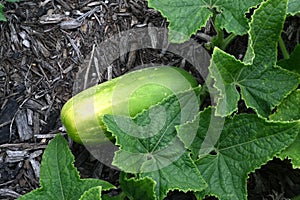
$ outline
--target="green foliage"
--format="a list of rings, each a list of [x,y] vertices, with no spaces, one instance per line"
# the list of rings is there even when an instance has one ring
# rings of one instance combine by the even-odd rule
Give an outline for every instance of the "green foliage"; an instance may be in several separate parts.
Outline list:
[[[194,1],[190,0],[149,0],[148,5],[153,8],[160,11],[162,15],[166,17],[170,23],[169,28],[170,32],[169,37],[170,41],[177,43],[183,42],[189,39],[191,35],[204,26],[210,17],[215,17],[215,26],[220,30],[224,28],[227,32],[233,33],[237,35],[242,35],[246,33],[249,27],[248,22],[245,16],[249,9],[259,4],[261,0],[242,1],[238,0],[225,0],[221,1],[215,0],[198,0]]]
[[[74,157],[68,147],[67,141],[59,134],[49,143],[44,153],[40,169],[40,183],[41,187],[35,190],[20,197],[19,200],[38,200],[42,199],[47,200],[58,200],[56,199],[65,200],[76,200],[80,199],[81,195],[88,190],[94,187],[101,186],[103,190],[109,190],[115,187],[108,182],[96,179],[80,179],[79,174],[73,164],[74,160]],[[87,199],[87,196],[89,196],[89,192],[83,197],[83,199]],[[94,194],[93,190],[90,192]]]
[[[298,197],[292,198],[292,200],[300,200],[300,195],[296,196]]]
[[[219,35],[211,41],[213,46],[217,45],[221,48],[226,48],[228,41],[222,39],[223,35],[222,29],[225,29],[228,33],[232,33],[234,35],[245,35],[249,29],[249,24],[245,14],[249,12],[251,8],[256,8],[263,0],[257,0],[244,1],[236,0],[225,0],[221,1],[215,0],[199,0],[195,1],[187,0],[148,0],[148,5],[153,8],[161,12],[161,13],[169,22],[169,41],[176,43],[180,43],[189,40],[190,36],[205,26],[209,18],[212,18],[216,29]],[[288,0],[288,9],[285,11],[290,15],[297,15],[300,11],[300,5],[298,0]],[[276,8],[275,10],[269,9],[271,10],[264,9],[265,16],[274,16],[282,14],[282,10],[278,13],[275,11],[278,9],[277,5],[282,6],[287,1],[283,1],[278,4],[278,1],[272,1],[272,7]],[[269,41],[275,42],[270,37]],[[257,27],[264,23],[258,23]],[[263,26],[268,26],[265,23]],[[277,25],[281,27],[281,24]]]
[[[194,90],[189,90],[176,95],[173,95],[142,113],[131,121],[130,117],[111,115],[105,115],[103,120],[109,130],[116,138],[116,144],[120,145],[120,150],[115,153],[113,164],[122,170],[128,173],[139,173],[139,176],[144,178],[149,177],[155,181],[154,192],[157,199],[162,199],[166,196],[168,191],[172,190],[189,191],[202,191],[206,186],[206,184],[182,143],[176,136],[176,131],[175,126],[188,121],[192,120],[197,112],[196,108],[195,112],[187,112],[191,105],[197,108],[198,102],[195,96]],[[137,124],[142,128],[150,123],[149,118],[150,113],[156,113],[151,124],[154,127],[160,127],[162,122],[164,126],[158,131],[154,129],[152,130],[147,128],[139,130],[140,137],[130,135],[136,130],[132,128]],[[127,131],[124,131],[121,124],[125,124],[128,126]],[[166,111],[166,115],[158,111],[162,109]],[[182,116],[186,114],[182,122]]]
[[[80,199],[78,200],[100,200],[102,199],[101,196],[102,187],[100,186],[95,186],[97,187],[92,187],[92,188],[84,192]]]
[[[247,174],[273,158],[276,153],[281,151],[292,143],[300,130],[300,124],[297,122],[292,123],[276,122],[268,122],[264,119],[260,118],[256,115],[245,114],[237,115],[233,117],[226,117],[224,126],[218,140],[215,144],[211,146],[211,152],[205,153],[201,153],[201,148],[200,144],[204,142],[209,124],[205,123],[207,119],[211,118],[211,109],[209,108],[198,114],[195,120],[180,126],[178,130],[180,137],[185,143],[189,143],[190,137],[189,138],[190,127],[195,127],[195,125],[199,125],[198,131],[193,143],[190,147],[192,152],[198,152],[199,159],[196,159],[196,164],[205,180],[209,185],[201,194],[202,198],[206,195],[212,195],[217,196],[221,199],[235,199],[237,200],[246,199],[246,184]]]
[[[299,81],[299,75],[293,73],[282,69],[276,66],[277,54],[277,43],[281,32],[285,17],[286,1],[278,0],[271,0],[263,3],[255,12],[252,20],[250,24],[249,39],[249,45],[243,63],[232,56],[216,48],[213,54],[211,64],[209,68],[211,75],[215,80],[215,86],[220,92],[219,96],[215,99],[217,103],[216,108],[217,115],[224,116],[229,115],[238,109],[237,105],[240,95],[236,87],[239,87],[241,91],[241,97],[245,102],[246,106],[254,109],[261,116],[266,117],[270,115],[275,106],[279,105],[283,98],[287,96],[292,91],[298,87]]]
[[[6,21],[6,17],[4,16],[4,12],[3,11],[4,5],[0,3],[0,21]],[[7,2],[13,3],[18,2],[20,1],[18,0],[4,0]]]
[[[289,0],[288,3],[288,11],[287,13],[291,15],[295,15],[300,13],[300,4],[298,0]]]
[[[4,7],[1,3],[0,6],[0,21],[6,21],[6,19],[4,15],[3,14],[3,9]]]
[[[285,20],[287,5],[287,0],[271,0],[263,3],[254,13],[251,20],[250,25],[248,46],[246,54],[244,60],[245,63],[253,65],[258,68],[268,67],[272,67],[276,64],[277,56],[277,45],[283,26]]]
[[[296,90],[292,93],[285,99],[282,102],[278,107],[275,113],[270,116],[270,119],[276,121],[300,121],[300,108],[299,104],[300,100],[300,89]],[[293,165],[293,167],[298,168],[300,167],[300,134],[298,134],[298,136],[294,142],[278,156],[283,159],[287,157],[290,158]]]
[[[238,109],[238,100],[240,99],[240,95],[237,89],[238,86],[241,91],[241,97],[245,102],[247,106],[252,108],[260,115],[266,117],[270,115],[272,110],[292,91],[298,87],[299,81],[299,76],[291,72],[282,69],[278,67],[264,67],[252,65],[246,65],[233,57],[219,49],[215,49],[212,58],[211,64],[209,68],[211,75],[215,80],[215,86],[220,92],[219,96],[215,99],[217,103],[216,108],[216,114],[222,116],[226,116],[231,114]]]
[[[300,44],[296,45],[296,46],[288,59],[283,59],[277,62],[277,65],[281,66],[281,67],[297,73],[300,74]]]
[[[285,98],[277,108],[276,112],[270,116],[270,119],[276,121],[295,121],[300,120],[300,108],[299,104],[300,100],[300,90],[298,89],[294,91],[286,98]]]
[[[129,174],[127,173],[122,172],[120,175],[120,184],[122,189],[128,198],[133,200],[136,199],[150,200],[155,199],[155,195],[154,191],[155,185],[156,184],[154,180],[148,177],[138,179],[134,177],[129,177]]]
[[[104,115],[103,122],[116,139],[119,149],[115,154],[112,164],[123,171],[120,175],[120,186],[122,191],[118,196],[101,195],[101,191],[112,189],[112,185],[103,181],[94,179],[80,179],[78,173],[72,164],[74,159],[67,147],[67,143],[61,136],[57,136],[49,145],[44,154],[41,169],[41,188],[23,196],[19,199],[103,199],[108,200],[119,199],[164,199],[170,191],[176,190],[184,192],[191,191],[200,199],[207,195],[215,196],[222,200],[233,199],[247,199],[246,187],[248,174],[275,157],[291,159],[294,168],[300,168],[300,116],[299,63],[299,44],[288,58],[277,62],[277,46],[286,16],[298,14],[300,3],[296,0],[252,0],[248,1],[232,0],[217,1],[199,0],[195,1],[189,0],[149,0],[149,6],[158,10],[169,20],[169,37],[172,42],[182,42],[187,40],[212,17],[217,31],[222,35],[222,29],[237,35],[248,34],[249,40],[246,55],[241,61],[217,47],[213,51],[208,77],[213,91],[214,106],[208,107],[199,112],[199,93],[200,87],[180,92],[171,96],[143,111],[133,118],[119,115]],[[242,100],[247,107],[253,109],[254,114],[241,113],[237,103]],[[245,15],[252,7],[254,12],[249,23]]]

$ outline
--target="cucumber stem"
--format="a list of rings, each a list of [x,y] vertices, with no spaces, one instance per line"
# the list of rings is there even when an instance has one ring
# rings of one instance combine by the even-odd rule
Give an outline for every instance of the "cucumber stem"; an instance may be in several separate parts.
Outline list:
[[[215,39],[214,43],[215,41],[214,46],[219,46],[221,48],[222,45],[224,41],[224,31],[219,29],[216,29],[217,33],[216,40]]]
[[[281,36],[280,35],[279,39],[278,43],[279,41],[279,46],[283,55],[284,60],[285,59],[289,59],[290,57],[285,45],[285,44]]]
[[[224,31],[219,29],[216,29],[217,33],[217,35],[213,38],[212,43],[212,48],[216,46],[218,46],[220,49],[225,50],[231,42],[235,39],[237,35],[232,33],[230,34],[225,38],[224,37]]]
[[[221,45],[220,46],[221,49],[224,50],[225,50],[230,43],[235,39],[237,35],[232,33],[229,35],[224,39],[223,40]]]

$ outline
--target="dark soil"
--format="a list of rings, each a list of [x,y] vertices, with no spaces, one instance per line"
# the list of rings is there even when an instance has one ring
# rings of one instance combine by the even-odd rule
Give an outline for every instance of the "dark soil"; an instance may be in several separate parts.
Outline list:
[[[59,117],[60,111],[65,102],[74,94],[73,85],[77,72],[89,61],[91,52],[95,46],[110,37],[123,31],[131,29],[152,26],[163,28],[167,27],[167,22],[155,10],[147,8],[147,2],[143,0],[75,1],[68,0],[64,1],[60,0],[52,1],[22,1],[18,3],[4,3],[7,22],[0,22],[0,164],[0,199],[14,199],[34,189],[39,187],[39,168],[43,151],[51,139],[60,131],[67,138]],[[300,194],[300,169],[293,169],[289,161],[274,159],[249,175],[247,188],[249,199],[288,199]],[[123,55],[112,64],[112,77],[116,77],[125,73],[135,66],[143,64],[160,63],[166,65],[174,65],[190,70],[200,83],[204,81],[195,68],[178,56],[171,53],[150,49],[145,49]],[[95,160],[83,146],[75,143],[68,139],[70,147],[76,158],[75,164],[83,177],[96,177],[108,181],[117,186],[119,173]],[[287,20],[284,38],[288,45],[288,50],[292,50],[293,46],[298,42],[297,29],[299,29],[299,18],[292,17]],[[230,44],[227,51],[239,58],[243,57],[247,44],[247,37],[239,37]],[[193,195],[176,192],[169,193],[168,199],[194,199]],[[101,68],[96,81],[100,83],[110,78],[108,68]],[[200,31],[211,36],[215,33],[211,25]],[[202,45],[206,42],[203,38],[197,36],[193,37]],[[83,16],[81,21],[76,20]],[[242,101],[240,107],[244,107]],[[244,112],[248,112],[245,108]],[[118,193],[117,189],[114,193]]]

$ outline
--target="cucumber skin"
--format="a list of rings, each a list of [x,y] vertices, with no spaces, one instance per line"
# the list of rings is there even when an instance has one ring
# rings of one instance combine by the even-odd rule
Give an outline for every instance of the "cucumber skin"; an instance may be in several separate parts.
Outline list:
[[[82,144],[96,144],[106,142],[108,141],[105,124],[102,121],[102,117],[106,114],[129,115],[132,117],[151,106],[156,104],[168,96],[181,91],[196,87],[198,84],[192,75],[182,69],[174,67],[165,67],[151,67],[131,72],[124,75],[84,90],[70,99],[63,107],[61,111],[61,118],[62,122],[65,127],[68,134],[73,141]]]

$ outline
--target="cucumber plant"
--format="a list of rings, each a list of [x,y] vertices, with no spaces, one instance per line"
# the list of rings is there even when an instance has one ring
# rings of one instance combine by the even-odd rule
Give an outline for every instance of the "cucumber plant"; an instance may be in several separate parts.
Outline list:
[[[169,37],[171,42],[180,43],[186,41],[200,29],[205,27],[209,19],[211,19],[217,34],[211,40],[207,47],[207,48],[212,49],[216,46],[224,50],[235,37],[239,35],[245,35],[249,29],[249,21],[246,17],[246,13],[251,12],[251,9],[255,9],[264,0],[255,0],[245,1],[235,0],[229,1],[207,0],[201,1],[179,0],[166,0],[162,1],[158,0],[149,0],[149,6],[161,12],[162,15],[166,17],[169,22]],[[288,0],[288,8],[286,11],[288,15],[294,15],[298,14],[300,9],[299,2],[296,0]]]
[[[141,110],[132,110],[129,115],[105,110],[107,104],[99,105],[99,115],[102,121],[95,126],[104,127],[115,139],[115,144],[120,148],[115,153],[112,164],[122,170],[120,177],[120,185],[122,192],[117,196],[113,197],[101,194],[102,190],[113,188],[105,183],[98,183],[85,188],[88,192],[79,191],[82,199],[90,197],[100,199],[164,199],[170,191],[178,190],[184,192],[190,191],[198,199],[202,199],[208,196],[214,196],[222,200],[241,199],[247,199],[247,178],[250,173],[275,157],[291,159],[294,168],[299,168],[300,142],[299,88],[300,78],[297,62],[299,51],[297,47],[288,60],[277,61],[277,47],[283,27],[287,15],[295,15],[300,13],[300,3],[296,0],[273,0],[261,1],[257,0],[245,1],[221,1],[163,0],[149,0],[149,6],[159,10],[169,21],[169,37],[172,42],[181,42],[185,41],[200,28],[204,26],[209,17],[214,17],[216,30],[231,32],[236,35],[248,34],[249,41],[246,53],[243,60],[239,60],[217,47],[214,48],[208,75],[216,92],[213,97],[213,104],[200,110],[198,113],[188,112],[192,100],[191,93],[205,88],[199,86],[195,88],[179,88],[174,92],[158,93],[159,98],[154,100],[146,96],[146,103],[142,98],[137,98],[134,104],[142,104]],[[55,191],[49,182],[53,179],[46,179],[41,177],[41,190],[48,191],[49,199],[54,199]],[[148,128],[146,137],[137,137],[131,134],[138,127],[148,127],[149,123],[153,128]],[[68,126],[75,123],[73,118],[65,114],[70,112],[67,104],[62,113],[64,123]],[[252,113],[241,113],[238,106],[238,101],[243,101],[246,107],[252,109]],[[108,88],[106,92],[97,91],[107,95],[111,100],[111,91],[115,91],[114,81],[107,83]],[[89,118],[78,117],[83,126],[87,127],[96,125],[89,123]],[[56,160],[42,163],[43,170],[52,169],[50,164]],[[249,21],[243,16],[251,9],[255,10]],[[77,107],[82,103],[87,105],[82,96],[78,99],[78,103],[71,103]],[[95,93],[84,93],[89,97],[102,98]],[[52,167],[63,172],[68,172],[68,168]],[[60,189],[65,189],[73,186],[69,185],[59,185]],[[172,84],[180,80],[169,77]],[[162,108],[166,111],[164,115],[157,111]],[[54,148],[54,157],[61,151]],[[122,84],[122,89],[126,91],[127,84]],[[68,132],[77,134],[71,127]],[[151,87],[144,91],[151,91],[155,88]],[[203,97],[198,95],[199,103]],[[45,155],[43,160],[50,157]],[[222,125],[217,126],[216,121]],[[197,104],[197,110],[201,107]],[[121,127],[125,124],[127,128]],[[214,126],[209,125],[214,122]]]
[[[61,113],[61,119],[70,137],[75,141],[79,143],[101,143],[107,138],[103,135],[101,137],[101,130],[106,131],[106,128],[102,121],[103,116],[106,114],[126,114],[132,117],[153,105],[154,105],[173,93],[175,93],[196,87],[197,83],[193,76],[188,73],[184,70],[179,68],[164,66],[166,67],[151,67],[144,69],[131,72],[119,77],[95,86],[83,91],[72,98],[63,106]]]

